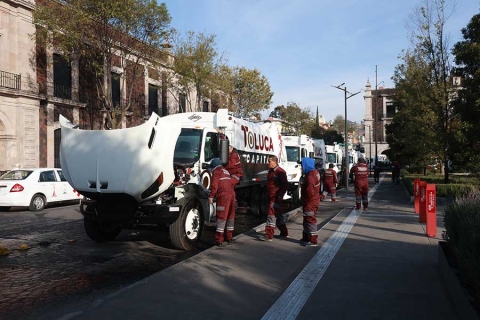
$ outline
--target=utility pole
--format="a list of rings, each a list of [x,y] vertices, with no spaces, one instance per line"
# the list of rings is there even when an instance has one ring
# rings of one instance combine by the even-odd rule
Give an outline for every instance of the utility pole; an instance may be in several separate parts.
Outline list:
[[[355,95],[359,94],[361,91],[352,94],[352,93],[348,92],[346,87],[342,88],[342,86],[346,83],[342,83],[341,85],[335,86],[331,86],[340,90],[344,91],[345,97],[345,140],[344,144],[345,148],[345,170],[344,168],[345,174],[345,187],[347,191],[348,189],[349,166],[348,144],[348,137],[347,116],[347,100]]]
[[[377,80],[377,66],[376,64],[375,73],[375,91],[374,104],[374,130],[375,148],[375,165],[377,161],[378,148],[377,150],[377,94],[377,85],[378,87]]]

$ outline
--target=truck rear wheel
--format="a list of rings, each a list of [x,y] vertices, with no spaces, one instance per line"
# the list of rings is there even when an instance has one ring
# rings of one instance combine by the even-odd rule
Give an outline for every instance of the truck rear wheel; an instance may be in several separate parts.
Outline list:
[[[121,231],[121,229],[115,223],[111,222],[102,222],[95,219],[84,217],[84,227],[86,232],[90,239],[97,242],[104,242],[111,241],[115,240]]]
[[[188,198],[186,199],[181,199],[179,202],[182,206],[181,212],[177,220],[172,224],[169,227],[171,242],[176,248],[186,250],[191,250],[195,249],[203,231],[203,213],[201,205],[196,198]]]

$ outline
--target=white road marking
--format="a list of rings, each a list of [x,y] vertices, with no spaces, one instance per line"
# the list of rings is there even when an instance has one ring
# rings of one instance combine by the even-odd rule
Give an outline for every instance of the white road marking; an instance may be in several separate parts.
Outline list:
[[[266,320],[287,319],[295,319],[300,312],[325,272],[359,217],[363,210],[357,210],[353,209],[349,215],[327,241],[313,257],[310,261],[280,297],[265,314],[262,319]],[[369,201],[382,181],[383,177],[379,181],[369,192]]]

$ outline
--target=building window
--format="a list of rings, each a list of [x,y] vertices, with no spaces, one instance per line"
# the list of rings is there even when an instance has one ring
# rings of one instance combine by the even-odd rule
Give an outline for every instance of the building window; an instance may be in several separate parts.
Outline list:
[[[180,94],[179,95],[179,113],[183,113],[186,112],[186,94],[182,93]]]
[[[119,107],[120,105],[120,99],[121,95],[120,88],[120,75],[116,73],[112,73],[111,76],[111,83],[112,99],[112,103],[113,107]]]
[[[150,84],[148,86],[148,115],[151,115],[153,111],[154,112],[158,114],[158,92],[159,88],[157,86]]]
[[[60,128],[54,130],[54,167],[57,168],[61,168],[60,161],[60,154],[61,134],[61,130]]]
[[[395,114],[395,106],[393,102],[394,101],[387,101],[386,104],[386,118],[393,118]]]
[[[71,99],[72,93],[72,84],[71,67],[68,61],[58,54],[53,54],[53,76],[54,96],[60,98],[67,99]]]

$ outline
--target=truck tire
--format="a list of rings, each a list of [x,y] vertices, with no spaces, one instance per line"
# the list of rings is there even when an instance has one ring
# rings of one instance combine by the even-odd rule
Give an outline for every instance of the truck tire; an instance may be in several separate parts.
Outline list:
[[[260,215],[263,217],[267,217],[268,213],[268,198],[266,190],[266,188],[262,188],[261,190],[260,205]]]
[[[0,208],[0,212],[4,212],[8,211],[11,207],[9,206],[1,206]]]
[[[89,238],[94,241],[102,243],[103,242],[111,241],[115,240],[121,231],[121,229],[115,224],[111,222],[102,222],[95,219],[84,217],[84,228]]]
[[[177,220],[172,224],[169,227],[171,241],[174,246],[179,249],[191,251],[191,250],[195,249],[202,233],[204,224],[202,206],[196,198],[190,197],[191,198],[181,199],[178,203],[182,205],[181,211]]]

